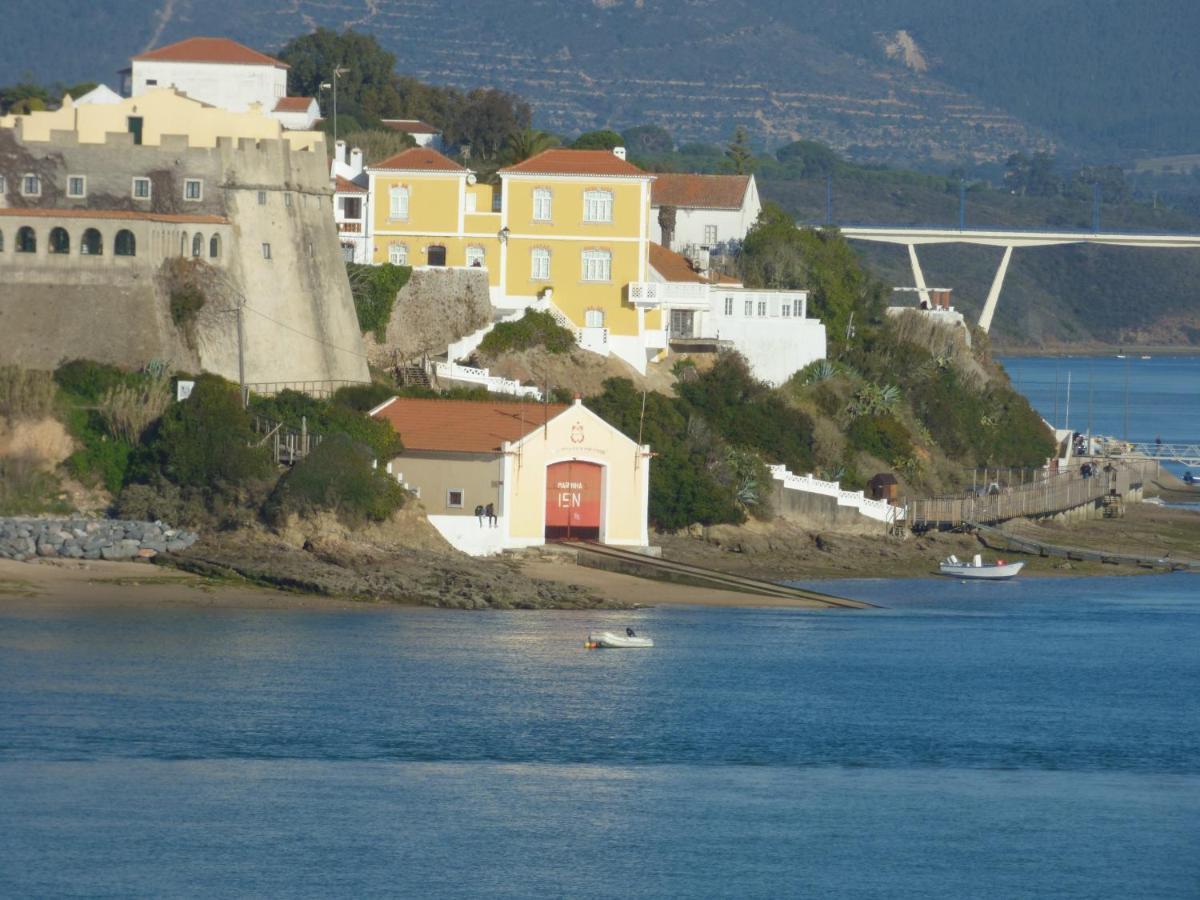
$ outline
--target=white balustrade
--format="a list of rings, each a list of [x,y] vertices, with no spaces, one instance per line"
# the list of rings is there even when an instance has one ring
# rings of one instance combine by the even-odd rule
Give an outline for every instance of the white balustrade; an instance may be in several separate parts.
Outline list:
[[[516,380],[491,375],[488,369],[460,365],[456,363],[439,361],[434,364],[435,373],[440,378],[482,385],[492,392],[542,400],[542,393],[536,386],[523,386]]]
[[[767,467],[773,478],[781,482],[785,489],[798,491],[836,498],[839,506],[853,507],[861,514],[880,522],[894,522],[905,518],[905,509],[891,505],[886,501],[867,498],[863,491],[852,491],[842,490],[839,483],[814,478],[810,473],[802,476],[791,473],[784,465],[775,465]]]

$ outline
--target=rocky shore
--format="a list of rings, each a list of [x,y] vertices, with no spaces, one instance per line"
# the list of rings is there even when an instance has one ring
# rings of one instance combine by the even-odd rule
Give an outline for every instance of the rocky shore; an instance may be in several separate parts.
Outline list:
[[[189,549],[199,538],[194,532],[175,529],[161,522],[154,522],[77,518],[54,519],[40,518],[0,518],[0,558],[22,561],[36,557],[93,560],[110,560],[151,559],[161,553],[176,553]]]

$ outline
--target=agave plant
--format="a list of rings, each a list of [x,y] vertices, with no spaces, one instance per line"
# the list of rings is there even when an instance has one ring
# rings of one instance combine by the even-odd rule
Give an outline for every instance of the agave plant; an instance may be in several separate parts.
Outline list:
[[[830,379],[837,375],[837,368],[835,364],[828,360],[821,360],[807,366],[803,378],[803,383],[806,385],[816,384]]]
[[[856,391],[853,398],[848,406],[847,411],[853,419],[861,416],[880,415],[891,411],[899,401],[901,397],[900,389],[894,385],[879,386],[873,383],[866,383]]]

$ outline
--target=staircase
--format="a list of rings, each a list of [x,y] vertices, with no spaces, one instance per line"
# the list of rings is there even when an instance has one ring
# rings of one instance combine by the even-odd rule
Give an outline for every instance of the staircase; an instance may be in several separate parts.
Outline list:
[[[412,386],[431,387],[431,382],[425,362],[421,361],[412,361],[397,365],[395,375],[400,384],[406,386]]]

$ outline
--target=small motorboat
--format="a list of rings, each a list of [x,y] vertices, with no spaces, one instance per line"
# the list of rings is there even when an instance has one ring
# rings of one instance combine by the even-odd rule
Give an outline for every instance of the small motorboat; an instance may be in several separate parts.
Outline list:
[[[972,561],[968,562],[959,560],[954,554],[942,561],[939,566],[939,574],[967,579],[1001,580],[1015,577],[1025,565],[1023,561],[1012,563],[1006,563],[1002,560],[992,563],[985,564],[980,554],[975,554]]]
[[[651,648],[655,645],[652,639],[645,637],[640,637],[633,633],[621,634],[607,631],[589,634],[585,647],[587,649],[614,649]]]

